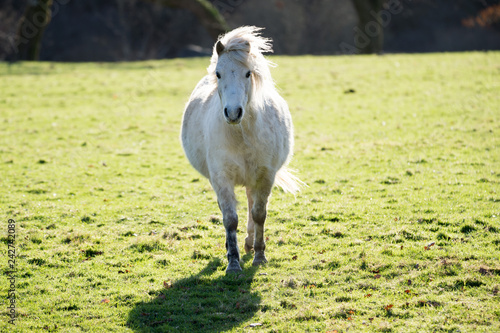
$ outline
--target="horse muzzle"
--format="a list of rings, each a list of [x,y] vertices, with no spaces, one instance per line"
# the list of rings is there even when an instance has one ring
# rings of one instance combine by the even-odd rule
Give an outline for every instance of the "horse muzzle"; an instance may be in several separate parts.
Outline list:
[[[230,124],[235,125],[240,123],[243,116],[244,111],[242,107],[240,106],[236,106],[238,107],[225,107],[224,110],[224,116],[226,120],[227,123]]]

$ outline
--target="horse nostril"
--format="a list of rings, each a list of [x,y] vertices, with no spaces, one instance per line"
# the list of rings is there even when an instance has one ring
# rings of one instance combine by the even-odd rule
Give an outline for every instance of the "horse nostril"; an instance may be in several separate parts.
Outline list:
[[[238,108],[238,113],[237,117],[238,119],[241,118],[242,114],[243,111],[241,107]]]
[[[227,119],[229,117],[227,108],[224,108],[224,114]]]

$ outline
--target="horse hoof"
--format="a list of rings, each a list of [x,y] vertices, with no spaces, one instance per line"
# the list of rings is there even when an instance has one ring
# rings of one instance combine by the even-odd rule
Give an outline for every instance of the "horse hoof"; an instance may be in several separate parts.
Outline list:
[[[264,254],[265,253],[256,253],[252,264],[254,266],[258,266],[267,263],[267,260]]]
[[[238,262],[233,262],[229,264],[226,270],[226,274],[233,274],[237,273],[242,272],[242,268],[240,266]]]
[[[244,248],[246,253],[248,254],[249,253],[253,250],[253,246],[251,245],[245,244]]]
[[[259,266],[267,263],[267,260],[266,259],[262,260],[259,261],[254,259],[253,263],[251,264],[254,266]]]
[[[241,268],[237,269],[227,269],[226,271],[226,275],[234,275],[239,273],[243,271],[242,270]]]

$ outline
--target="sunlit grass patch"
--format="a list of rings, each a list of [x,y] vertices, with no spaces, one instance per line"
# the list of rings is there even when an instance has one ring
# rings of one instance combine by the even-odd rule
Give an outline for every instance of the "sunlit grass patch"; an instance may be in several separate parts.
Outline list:
[[[251,267],[252,256],[243,253],[246,213],[244,190],[238,191],[240,224],[238,238],[242,254],[242,274],[226,278],[225,239],[222,218],[209,183],[189,166],[178,140],[183,105],[208,64],[208,59],[187,59],[116,64],[86,64],[32,63],[0,64],[3,85],[0,91],[0,157],[2,220],[16,219],[16,263],[17,323],[14,328],[1,319],[0,330],[81,332],[252,331],[272,332],[333,331],[479,331],[500,331],[498,303],[500,284],[499,164],[500,133],[498,88],[499,53],[480,53],[335,57],[272,57],[279,66],[272,72],[280,91],[289,103],[295,125],[296,147],[291,166],[308,186],[295,197],[275,189],[269,205],[266,233],[268,265],[258,268]],[[8,242],[6,226],[0,240],[5,247]],[[1,260],[0,269],[7,273],[8,260]],[[7,319],[7,299],[0,312]],[[6,282],[0,288],[7,294]]]

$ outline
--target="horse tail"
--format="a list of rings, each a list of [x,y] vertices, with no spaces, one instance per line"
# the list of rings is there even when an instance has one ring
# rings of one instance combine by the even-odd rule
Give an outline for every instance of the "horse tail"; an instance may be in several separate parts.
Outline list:
[[[275,180],[275,185],[280,186],[284,191],[295,195],[302,187],[307,185],[292,173],[292,171],[285,167],[283,167],[277,172]]]

